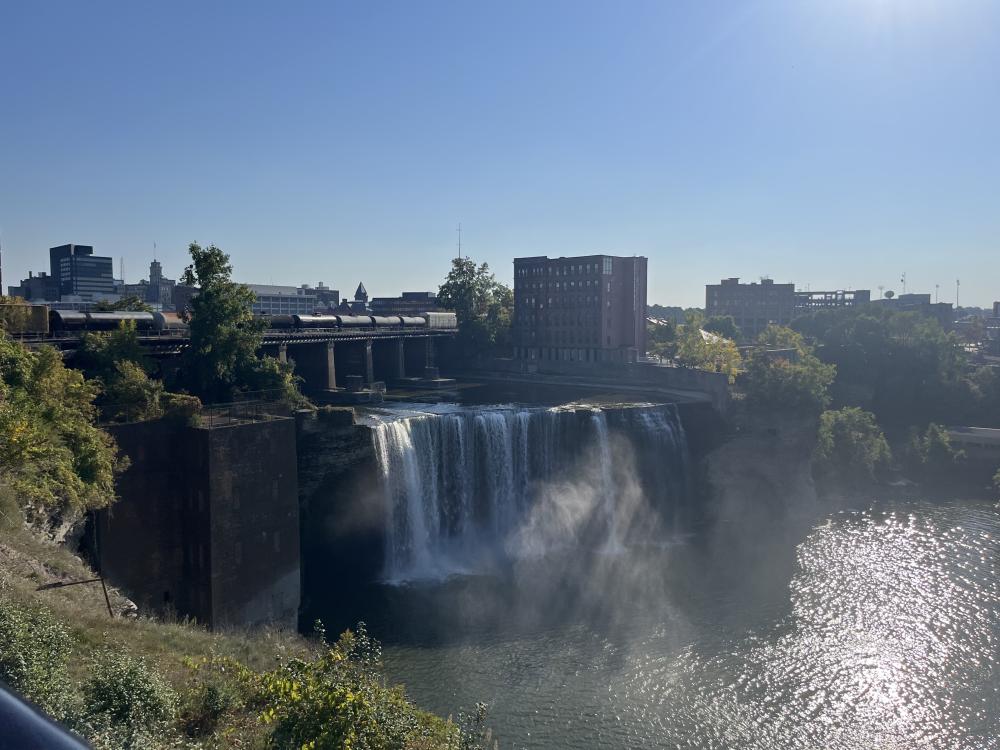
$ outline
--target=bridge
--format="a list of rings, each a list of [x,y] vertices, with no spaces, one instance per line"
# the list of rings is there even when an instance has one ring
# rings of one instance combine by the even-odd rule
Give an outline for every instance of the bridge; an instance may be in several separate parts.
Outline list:
[[[294,361],[296,374],[303,378],[302,389],[308,395],[334,400],[337,392],[369,393],[378,382],[407,381],[408,385],[434,387],[443,383],[436,366],[436,348],[438,343],[454,338],[457,329],[399,329],[349,328],[345,329],[270,329],[264,332],[261,351],[285,362]],[[145,332],[138,337],[141,344],[152,356],[162,360],[165,370],[177,365],[172,361],[191,343],[187,331]],[[62,351],[68,359],[80,345],[83,332],[67,332],[42,336],[17,336],[27,347],[50,345]]]

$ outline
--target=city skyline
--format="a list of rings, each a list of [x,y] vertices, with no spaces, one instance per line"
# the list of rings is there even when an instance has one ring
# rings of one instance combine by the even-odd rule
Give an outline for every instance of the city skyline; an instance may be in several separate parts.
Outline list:
[[[455,2],[389,7],[307,4],[278,13],[265,4],[93,10],[69,3],[3,8],[0,21],[11,32],[0,54],[6,116],[0,119],[5,179],[0,180],[0,238],[5,286],[43,268],[46,249],[66,242],[93,245],[97,254],[125,258],[128,279],[139,278],[155,252],[170,277],[184,269],[188,242],[215,243],[232,255],[236,278],[247,283],[365,285],[377,294],[438,287],[456,253],[460,222],[464,252],[512,284],[514,256],[611,254],[649,257],[649,302],[701,307],[704,285],[735,275],[751,281],[763,275],[814,289],[893,289],[935,293],[952,303],[958,277],[963,304],[989,307],[999,294],[1000,217],[995,209],[1000,155],[994,146],[1000,103],[990,92],[1000,89],[1000,5],[977,1],[797,3],[787,1],[748,3],[732,10],[698,4],[635,3],[628,6],[518,3],[471,8]]]

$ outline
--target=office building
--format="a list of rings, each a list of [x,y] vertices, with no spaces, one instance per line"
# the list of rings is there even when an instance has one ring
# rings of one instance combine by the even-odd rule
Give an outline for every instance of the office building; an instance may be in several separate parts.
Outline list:
[[[256,298],[252,306],[252,313],[262,315],[285,315],[296,314],[307,315],[312,314],[316,311],[319,304],[317,295],[306,286],[299,287],[275,285],[247,284],[246,286],[253,292]]]
[[[514,309],[513,332],[515,356],[521,359],[536,360],[590,362],[633,362],[646,354],[646,323],[645,318],[647,262],[646,257],[622,257],[603,255],[591,256],[550,258],[541,256],[514,259]]]
[[[745,338],[756,338],[769,324],[788,325],[796,313],[796,298],[795,285],[791,283],[776,284],[770,279],[764,278],[760,282],[740,283],[738,277],[724,279],[718,284],[706,285],[706,316],[731,316]]]
[[[46,272],[33,273],[29,271],[29,277],[22,280],[18,286],[8,286],[8,292],[10,296],[20,297],[28,301],[38,303],[59,300],[58,282]]]
[[[112,258],[93,255],[93,246],[69,244],[50,248],[50,274],[57,283],[59,299],[65,296],[76,296],[85,301],[94,301],[111,298],[115,295]]]

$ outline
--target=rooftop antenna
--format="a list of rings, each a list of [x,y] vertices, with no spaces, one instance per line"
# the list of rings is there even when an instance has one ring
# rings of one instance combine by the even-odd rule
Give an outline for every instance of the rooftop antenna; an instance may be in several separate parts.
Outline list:
[[[937,304],[939,300],[939,290],[940,284],[936,283],[935,284],[935,304]]]
[[[125,279],[124,270],[124,257],[120,255],[120,277],[123,283],[124,283]]]
[[[902,275],[900,280],[902,285],[903,294],[906,294],[906,274],[905,270],[902,274]]]
[[[157,245],[155,241],[153,243],[153,250],[154,248],[153,256],[153,260],[156,261],[156,255]]]
[[[457,229],[458,237],[458,255],[461,260],[463,257],[462,252],[461,237],[462,227],[460,222]]]
[[[883,296],[884,285],[878,285],[879,295],[880,300]]]
[[[960,306],[959,303],[960,283],[960,279],[956,279],[956,301],[955,306],[957,310]]]

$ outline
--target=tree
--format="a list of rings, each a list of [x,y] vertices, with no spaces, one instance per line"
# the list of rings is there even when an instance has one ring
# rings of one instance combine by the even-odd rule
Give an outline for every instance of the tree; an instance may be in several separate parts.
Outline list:
[[[650,355],[671,358],[675,355],[677,348],[677,326],[672,318],[651,321],[647,322],[647,344]]]
[[[848,407],[840,410],[823,412],[820,417],[817,446],[814,453],[814,469],[819,478],[837,481],[847,486],[875,480],[877,474],[888,467],[892,458],[890,447],[873,414],[855,407]]]
[[[952,446],[947,429],[938,424],[930,423],[922,434],[915,428],[911,432],[905,455],[905,463],[907,470],[925,484],[943,484],[949,481],[955,468],[964,463],[965,455],[963,451]]]
[[[497,280],[486,263],[477,266],[474,260],[466,258],[455,258],[446,280],[439,288],[438,301],[446,309],[455,311],[459,324],[458,343],[464,354],[472,356],[506,350],[511,346],[510,328],[513,312],[513,293],[511,289]]]
[[[758,338],[759,347],[750,358],[744,382],[748,405],[755,410],[797,413],[817,417],[830,403],[829,388],[836,375],[836,367],[821,362],[813,353],[812,347],[807,344],[801,334],[784,327],[770,325]]]
[[[214,245],[203,248],[196,242],[189,246],[192,262],[186,269],[182,278],[184,284],[198,287],[198,293],[192,298],[190,312],[184,314],[190,329],[190,344],[183,354],[182,383],[205,401],[216,402],[231,400],[235,394],[249,390],[274,392],[291,401],[301,401],[291,365],[257,353],[262,343],[266,322],[254,318],[250,308],[256,298],[247,286],[232,281],[229,256]]]
[[[904,313],[862,307],[855,309],[824,310],[796,319],[793,327],[818,346],[816,355],[825,362],[837,365],[837,375],[831,394],[837,405],[855,405],[873,412],[886,432],[897,439],[904,438],[909,428],[935,422],[959,422],[974,419],[981,424],[983,416],[1000,421],[1000,399],[991,403],[990,377],[970,373],[962,343],[953,333],[946,332],[935,319],[913,312]],[[979,400],[984,393],[987,401]]]
[[[727,374],[731,384],[740,370],[742,361],[734,342],[703,330],[704,316],[698,311],[687,312],[685,323],[678,336],[676,358],[681,364],[688,367]]]
[[[0,332],[0,476],[19,496],[30,521],[46,522],[57,516],[67,516],[87,509],[104,507],[114,499],[114,476],[128,464],[118,458],[115,440],[93,424],[98,413],[93,403],[100,390],[99,383],[85,379],[81,372],[64,367],[61,354],[49,346],[31,352]]]
[[[116,301],[110,302],[106,300],[101,300],[95,303],[94,307],[94,311],[103,312],[115,312],[119,311],[142,312],[152,312],[152,307],[135,295],[129,295]]]
[[[704,330],[721,336],[732,341],[738,341],[742,335],[732,316],[713,316],[708,318],[703,327]]]

